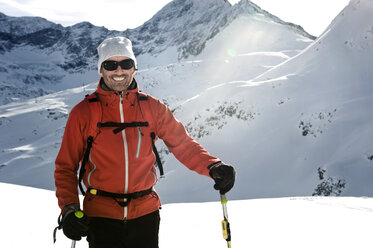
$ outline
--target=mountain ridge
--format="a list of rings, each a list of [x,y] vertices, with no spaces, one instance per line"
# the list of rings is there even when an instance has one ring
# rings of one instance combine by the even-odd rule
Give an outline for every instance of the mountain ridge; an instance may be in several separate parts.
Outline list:
[[[95,49],[100,42],[107,36],[122,35],[129,37],[133,42],[135,54],[140,55],[146,53],[156,54],[165,49],[166,47],[181,44],[179,58],[177,59],[182,59],[186,58],[190,55],[198,55],[203,49],[205,41],[212,38],[215,34],[219,32],[219,27],[223,28],[232,20],[243,14],[248,13],[253,10],[259,11],[273,18],[268,12],[265,12],[248,0],[244,0],[233,6],[224,0],[220,1],[205,1],[201,2],[189,0],[187,1],[178,1],[174,0],[168,4],[142,25],[134,29],[129,29],[122,31],[109,30],[103,27],[97,27],[87,22],[82,22],[71,26],[65,27],[51,22],[39,17],[11,17],[1,14],[0,23],[2,27],[0,31],[13,37],[8,47],[12,47],[10,44],[19,45],[23,44],[30,45],[38,45],[43,48],[50,47],[57,51],[66,42],[71,42],[66,45],[73,46],[72,41],[77,40],[90,44],[89,53],[79,53],[80,56],[86,56],[90,58],[95,55]],[[193,29],[193,27],[213,22],[213,24],[210,30],[202,32],[198,29]],[[83,39],[88,30],[95,34],[89,39]],[[75,53],[80,49],[72,49],[67,51],[69,56],[71,51]],[[309,38],[316,38],[309,35],[303,31],[303,35]],[[158,45],[166,43],[162,48],[157,49]],[[151,34],[156,34],[156,38],[152,38]],[[193,36],[189,42],[188,36]],[[291,23],[281,22],[286,25]],[[204,39],[204,33],[208,34]],[[43,43],[44,39],[48,42]],[[280,21],[277,17],[276,21]],[[35,33],[35,37],[31,34]],[[187,31],[192,28],[192,31]],[[172,39],[167,43],[166,41]]]
[[[167,64],[194,58],[203,53],[214,38],[233,24],[234,20],[242,16],[249,16],[246,25],[250,25],[250,16],[260,15],[275,21],[310,40],[314,38],[295,25],[283,22],[258,7],[248,0],[244,0],[233,6],[225,0],[196,1],[192,0],[183,1],[175,0],[166,5],[150,19],[137,28],[121,31],[109,30],[104,27],[97,27],[88,22],[83,22],[67,27],[49,21],[39,17],[10,17],[0,13],[0,103],[10,103],[18,99],[42,96],[57,90],[67,89],[92,82],[98,76],[95,72],[97,59],[96,48],[101,41],[110,36],[124,35],[132,40],[134,52],[138,58],[140,69]],[[31,61],[37,61],[33,65]]]

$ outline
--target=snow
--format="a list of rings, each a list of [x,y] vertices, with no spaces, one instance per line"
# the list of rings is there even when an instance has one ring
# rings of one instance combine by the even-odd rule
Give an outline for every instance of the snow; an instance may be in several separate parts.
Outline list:
[[[298,248],[331,247],[345,248],[356,247],[363,248],[372,246],[373,240],[370,227],[373,220],[373,198],[345,197],[293,197],[291,198],[255,199],[228,201],[227,207],[232,237],[232,247],[255,247],[259,248],[276,247]],[[10,184],[0,183],[0,191],[5,202],[1,205],[0,218],[1,222],[0,229],[1,236],[0,246],[10,248],[29,247],[48,248],[70,247],[71,241],[64,236],[62,230],[57,231],[57,241],[53,245],[53,230],[57,225],[57,219],[59,211],[53,191],[44,190]],[[193,247],[227,247],[226,242],[222,237],[221,224],[223,217],[222,208],[219,201],[199,203],[176,203],[163,205],[161,212],[161,218],[159,246],[163,248],[174,247],[186,248]],[[77,248],[89,247],[84,238],[76,243]]]

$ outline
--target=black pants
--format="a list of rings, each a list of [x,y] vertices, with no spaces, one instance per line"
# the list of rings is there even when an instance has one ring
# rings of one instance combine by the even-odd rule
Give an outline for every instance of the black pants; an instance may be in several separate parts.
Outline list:
[[[90,218],[89,232],[87,239],[89,243],[89,248],[158,248],[158,238],[160,218],[159,211],[154,212],[136,219],[128,220],[126,222],[119,220],[104,218],[100,218],[94,217]]]

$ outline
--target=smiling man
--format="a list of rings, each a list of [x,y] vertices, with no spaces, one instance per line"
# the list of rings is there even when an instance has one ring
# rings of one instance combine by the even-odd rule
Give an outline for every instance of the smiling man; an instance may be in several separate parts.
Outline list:
[[[225,194],[234,186],[235,172],[233,166],[224,164],[217,158],[211,155],[188,135],[184,127],[163,103],[151,96],[139,92],[137,83],[134,77],[137,67],[137,63],[130,40],[124,37],[113,37],[105,40],[98,46],[98,71],[101,76],[97,90],[74,107],[70,112],[60,150],[55,163],[55,176],[56,194],[62,215],[61,226],[65,235],[72,240],[80,240],[82,236],[87,236],[90,248],[158,248],[158,236],[160,219],[159,212],[161,204],[158,196],[153,187],[158,180],[154,161],[161,165],[154,144],[156,137],[161,138],[176,158],[188,168],[198,173],[212,178],[215,182],[214,188]],[[85,195],[82,212],[80,207],[77,184]],[[81,185],[81,180],[87,189],[86,193]],[[76,177],[80,167],[79,181]]]

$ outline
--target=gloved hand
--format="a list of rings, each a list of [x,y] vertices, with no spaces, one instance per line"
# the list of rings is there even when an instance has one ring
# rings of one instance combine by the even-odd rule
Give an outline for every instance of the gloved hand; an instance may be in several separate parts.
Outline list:
[[[61,223],[63,231],[66,237],[73,240],[81,240],[82,235],[83,236],[87,236],[88,232],[88,226],[89,222],[88,218],[83,212],[79,210],[75,210],[74,208],[69,208],[63,214]]]
[[[214,179],[215,183],[214,187],[215,189],[220,191],[220,194],[224,194],[228,192],[233,186],[235,181],[235,174],[236,174],[235,170],[233,166],[225,164],[221,162],[211,165],[209,175]]]

